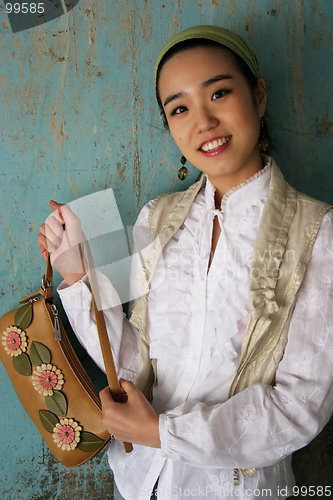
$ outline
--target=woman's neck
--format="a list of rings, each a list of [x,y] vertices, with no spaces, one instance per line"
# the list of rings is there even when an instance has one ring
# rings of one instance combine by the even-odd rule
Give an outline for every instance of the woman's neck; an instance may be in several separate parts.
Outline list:
[[[250,178],[262,169],[263,165],[262,160],[259,153],[257,162],[252,162],[248,167],[237,171],[234,174],[226,176],[213,177],[208,174],[206,175],[215,188],[215,207],[220,210],[221,206],[221,203],[224,196],[232,189],[236,187],[244,182]]]

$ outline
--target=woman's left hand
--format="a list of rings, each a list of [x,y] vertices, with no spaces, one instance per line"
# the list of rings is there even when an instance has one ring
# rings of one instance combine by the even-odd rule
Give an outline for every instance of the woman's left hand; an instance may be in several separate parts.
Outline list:
[[[159,434],[159,418],[153,408],[144,396],[142,392],[137,389],[133,383],[120,379],[121,387],[126,394],[127,400],[121,403],[113,401],[110,391],[108,386],[100,392],[100,397],[102,405],[103,417],[103,423],[116,440],[143,445],[149,447],[160,448],[161,444]]]

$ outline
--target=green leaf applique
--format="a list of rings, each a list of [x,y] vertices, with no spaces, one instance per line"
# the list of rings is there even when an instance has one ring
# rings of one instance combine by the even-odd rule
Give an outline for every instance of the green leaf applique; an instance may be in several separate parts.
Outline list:
[[[49,411],[45,410],[39,410],[39,416],[42,424],[46,431],[53,434],[53,430],[57,423],[59,423],[59,420],[56,415],[55,415]]]
[[[19,307],[15,314],[14,321],[16,326],[23,330],[24,330],[31,324],[33,315],[33,303],[29,302]]]
[[[67,412],[67,400],[64,394],[60,391],[58,391],[54,390],[53,395],[45,397],[45,402],[48,409],[55,414],[63,417],[66,416]]]
[[[28,355],[29,354],[23,353],[18,356],[14,357],[13,358],[13,363],[14,367],[18,373],[25,376],[29,376],[32,375],[32,367],[30,359]]]
[[[82,451],[88,452],[96,450],[104,443],[104,440],[93,434],[89,432],[82,431],[80,435],[80,441],[77,445],[78,448]]]
[[[50,351],[46,346],[41,343],[34,341],[33,341],[30,348],[30,354],[31,360],[34,366],[38,366],[44,364],[48,364],[51,362],[52,356]]]

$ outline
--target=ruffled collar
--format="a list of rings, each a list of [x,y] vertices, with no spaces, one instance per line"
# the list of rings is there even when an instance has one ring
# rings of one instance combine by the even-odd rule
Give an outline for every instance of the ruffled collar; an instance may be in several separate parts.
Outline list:
[[[242,183],[229,190],[224,196],[221,201],[221,211],[224,213],[231,210],[235,213],[242,214],[246,208],[254,204],[268,194],[271,169],[272,163],[272,159],[266,155],[262,155],[263,164],[263,168]],[[206,207],[209,210],[215,209],[215,194],[216,188],[206,175],[206,178],[204,196]]]

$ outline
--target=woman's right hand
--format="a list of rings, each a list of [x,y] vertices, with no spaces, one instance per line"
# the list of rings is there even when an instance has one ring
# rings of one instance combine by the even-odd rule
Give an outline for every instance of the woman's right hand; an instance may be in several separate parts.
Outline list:
[[[50,201],[50,206],[53,212],[47,219],[45,223],[41,225],[37,240],[42,257],[46,260],[48,251],[50,255],[52,267],[58,271],[68,284],[70,285],[81,279],[86,273],[86,264],[84,260],[81,243],[83,238],[80,220],[75,215],[67,205],[60,204],[54,201]]]

